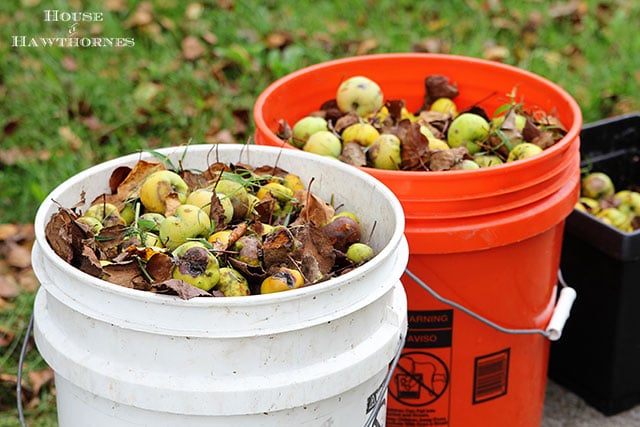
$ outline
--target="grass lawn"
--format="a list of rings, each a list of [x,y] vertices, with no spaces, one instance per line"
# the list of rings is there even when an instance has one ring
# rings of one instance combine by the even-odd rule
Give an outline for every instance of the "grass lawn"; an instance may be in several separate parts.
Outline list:
[[[253,131],[251,116],[254,99],[270,82],[299,68],[326,60],[361,54],[412,51],[450,53],[501,61],[535,72],[564,87],[581,105],[585,123],[640,109],[640,43],[634,23],[640,22],[640,4],[636,0],[530,1],[510,0],[462,1],[368,0],[358,1],[214,0],[197,2],[167,1],[80,1],[10,0],[0,4],[0,224],[30,224],[41,201],[58,183],[91,165],[138,150],[186,143],[249,142]],[[18,426],[14,387],[20,346],[31,311],[34,287],[28,266],[18,265],[7,257],[10,237],[0,237],[0,279],[16,284],[18,291],[9,292],[1,285],[0,309],[0,426]],[[38,374],[47,368],[32,345],[25,361],[26,371],[35,373],[25,383],[30,392],[25,401],[29,426],[56,426],[53,388]],[[125,47],[49,47],[41,39],[72,34],[81,38],[109,38]],[[91,12],[94,22],[63,22],[64,12]],[[29,230],[18,243],[28,249]]]

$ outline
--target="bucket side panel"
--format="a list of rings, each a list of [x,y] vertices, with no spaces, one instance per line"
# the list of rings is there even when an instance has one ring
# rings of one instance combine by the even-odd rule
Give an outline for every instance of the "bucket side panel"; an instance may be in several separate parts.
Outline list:
[[[387,427],[406,427],[412,425],[478,426],[507,427],[539,427],[541,423],[548,364],[549,341],[540,334],[513,335],[502,332],[435,298],[407,275],[402,280],[408,296],[409,326],[406,345],[391,384]],[[408,269],[440,295],[503,327],[517,329],[544,329],[554,309],[563,223],[545,232],[520,242],[481,251],[446,254],[410,254]]]
[[[386,374],[386,369],[377,373],[364,383],[337,396],[287,410],[254,414],[243,414],[224,416],[198,416],[146,410],[132,406],[115,403],[85,390],[56,374],[56,381],[59,427],[135,427],[145,426],[162,427],[229,427],[276,427],[289,426],[312,427],[350,427],[363,425],[370,413],[371,406],[378,398],[386,399],[386,395],[380,391],[380,387]],[[380,425],[384,425],[385,409],[384,404],[377,418]],[[231,400],[235,398],[231,393],[227,398]]]

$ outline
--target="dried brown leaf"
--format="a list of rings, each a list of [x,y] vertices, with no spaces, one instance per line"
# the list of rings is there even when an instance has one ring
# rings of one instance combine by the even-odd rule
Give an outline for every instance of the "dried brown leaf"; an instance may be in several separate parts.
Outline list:
[[[263,258],[263,266],[268,270],[274,266],[286,266],[290,265],[289,253],[295,249],[295,240],[290,230],[284,227],[279,227],[265,237],[262,248]]]
[[[356,51],[356,55],[363,55],[371,52],[377,48],[378,46],[378,41],[374,38],[369,38],[360,42],[357,47]]]
[[[266,44],[269,49],[281,49],[291,44],[294,40],[294,38],[290,32],[284,31],[277,31],[271,33],[267,35]]]
[[[431,38],[427,38],[414,43],[413,48],[414,52],[435,53],[448,53],[450,46],[444,39],[432,37]]]
[[[0,297],[8,299],[17,297],[19,295],[20,291],[19,285],[14,277],[10,275],[2,275],[0,278]]]
[[[122,166],[115,169],[110,176],[109,181],[109,186],[112,194],[117,193],[118,188],[131,172],[133,170],[127,166]]]
[[[16,118],[9,118],[9,120],[7,121],[3,127],[3,131],[4,135],[9,136],[13,134],[18,128],[19,124],[19,120]]]
[[[222,172],[230,172],[231,168],[226,164],[222,162],[216,162],[209,165],[207,169],[203,173],[203,175],[207,180],[215,182],[220,179]]]
[[[157,252],[151,256],[147,262],[146,269],[150,277],[155,281],[165,281],[171,279],[172,275],[173,266],[173,262],[170,256],[164,253]]]
[[[14,240],[14,237],[18,234],[19,230],[19,226],[16,224],[0,224],[0,241],[9,240]]]
[[[0,347],[6,347],[8,346],[15,340],[16,336],[15,331],[5,326],[1,325],[0,326]]]
[[[32,269],[28,268],[22,270],[16,274],[16,278],[21,289],[26,292],[33,292],[37,290],[40,284]]]
[[[99,196],[91,202],[92,206],[98,200],[113,204],[121,210],[124,205],[125,201],[131,198],[138,198],[141,185],[145,178],[154,171],[165,169],[164,165],[160,163],[140,160],[134,166],[124,180],[117,185],[117,191],[113,194]],[[120,179],[120,172],[113,171],[119,176],[113,178],[114,182]],[[110,185],[111,187],[111,178]]]
[[[127,0],[105,0],[103,4],[106,10],[114,12],[122,12],[127,10]]]
[[[56,254],[62,258],[66,263],[72,263],[74,256],[73,240],[71,231],[73,219],[78,218],[72,212],[66,209],[60,208],[58,212],[53,214],[45,228],[45,235],[48,242]]]
[[[13,267],[20,268],[25,268],[31,266],[31,252],[29,248],[23,246],[11,241],[7,241],[3,246],[2,253],[3,253],[8,264]]]
[[[213,222],[214,227],[214,231],[218,231],[224,228],[226,219],[225,214],[225,210],[219,197],[218,197],[216,192],[213,192],[210,204],[210,213],[209,217]]]
[[[531,142],[540,135],[541,131],[530,118],[527,117],[527,120],[523,129],[522,133],[522,137],[524,141]]]
[[[424,136],[420,130],[420,124],[411,122],[405,119],[400,122],[398,126],[398,136],[402,142],[401,147],[402,170],[428,170],[427,165],[430,159],[430,152],[428,146],[429,142],[426,136]]]
[[[531,141],[533,144],[537,145],[544,150],[545,149],[554,145],[556,141],[552,132],[548,131],[543,131]]]
[[[347,142],[344,146],[341,155],[339,156],[339,160],[345,163],[355,166],[362,167],[367,165],[366,157],[365,148],[356,142]]]
[[[99,260],[95,252],[91,247],[84,245],[81,252],[79,256],[79,261],[78,268],[82,271],[95,277],[102,277],[103,273],[103,270]]]
[[[21,162],[44,161],[48,160],[51,156],[51,152],[43,149],[35,150],[30,147],[12,147],[7,149],[0,149],[0,164],[8,165],[11,166]]]
[[[78,151],[82,147],[83,143],[82,139],[68,126],[63,126],[58,129],[58,133],[73,151]]]
[[[38,395],[44,386],[48,385],[53,383],[54,376],[54,372],[50,367],[45,369],[36,371],[30,371],[27,373],[27,377],[31,386],[32,391],[34,395]]]
[[[335,255],[333,246],[325,234],[317,227],[312,224],[307,224],[303,226],[295,228],[295,237],[299,244],[298,248],[293,255],[294,259],[299,260],[302,268],[302,273],[307,280],[312,283],[318,280],[331,271],[335,261]],[[311,259],[316,260],[311,263]]]
[[[185,17],[190,20],[195,20],[199,19],[204,11],[204,7],[201,3],[193,2],[187,5],[185,12]]]
[[[219,144],[233,144],[237,142],[231,131],[227,129],[222,129],[214,134],[207,137],[207,142]]]
[[[431,171],[442,171],[451,169],[454,165],[462,161],[468,153],[465,147],[458,147],[447,150],[441,150],[432,152],[431,159],[429,164]]]
[[[459,92],[456,84],[450,83],[449,78],[446,76],[434,74],[426,77],[424,83],[425,91],[422,109],[426,109],[437,99],[443,97],[452,99],[458,96]]]
[[[205,31],[202,35],[202,37],[205,41],[211,45],[213,45],[217,44],[218,40],[218,37],[213,33],[209,31]]]
[[[183,58],[188,61],[192,61],[197,59],[203,56],[205,52],[205,48],[201,42],[197,37],[191,36],[186,36],[182,41],[181,45]]]
[[[508,48],[504,46],[498,45],[489,45],[484,47],[483,52],[483,58],[489,60],[493,61],[502,62],[509,57],[510,53]]]
[[[334,130],[339,133],[342,133],[343,130],[352,125],[360,122],[361,120],[357,113],[353,112],[349,112],[341,117],[337,120],[335,122],[334,126]]]
[[[103,279],[111,283],[128,288],[132,288],[148,290],[150,286],[141,285],[141,282],[146,282],[142,276],[137,260],[130,260],[128,261],[108,264],[103,267],[104,272]]]
[[[140,3],[136,9],[131,15],[125,22],[125,27],[128,28],[144,26],[151,24],[153,22],[154,16],[153,6],[151,2],[145,1]]]
[[[182,299],[187,300],[197,297],[210,297],[214,295],[178,279],[170,279],[162,282],[152,284],[151,287],[156,293],[163,293],[174,294],[178,296]]]
[[[63,68],[67,71],[71,71],[72,72],[77,71],[78,67],[78,65],[77,61],[73,57],[69,55],[65,55],[62,59],[61,63]]]
[[[294,225],[300,225],[308,222],[314,225],[319,226],[326,224],[335,214],[335,209],[325,201],[314,194],[305,190],[297,190],[294,194],[295,199],[300,201],[302,208],[297,219],[294,223]]]

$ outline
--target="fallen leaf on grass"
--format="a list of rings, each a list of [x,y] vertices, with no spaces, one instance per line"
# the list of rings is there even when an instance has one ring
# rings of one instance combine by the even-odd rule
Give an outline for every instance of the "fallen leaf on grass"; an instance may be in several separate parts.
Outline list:
[[[18,282],[19,286],[22,291],[29,292],[35,292],[39,288],[40,284],[35,274],[31,268],[26,268],[16,273],[16,278]]]
[[[0,251],[4,256],[8,264],[13,267],[18,268],[25,268],[31,266],[31,252],[29,248],[23,246],[11,241],[8,241],[3,244]]]
[[[16,336],[14,331],[8,328],[1,325],[0,326],[0,347],[7,347],[15,340]]]
[[[281,49],[291,44],[294,39],[290,32],[282,31],[277,31],[269,34],[267,36],[266,44],[269,49]]]
[[[62,59],[61,63],[63,68],[67,71],[71,71],[72,72],[77,71],[78,67],[78,63],[77,62],[73,57],[69,55],[65,55]]]
[[[182,46],[182,55],[185,60],[190,61],[196,60],[204,55],[205,51],[204,47],[198,38],[191,36],[186,36],[182,41],[181,48]]]
[[[75,134],[71,128],[67,126],[63,126],[58,129],[58,133],[73,151],[77,151],[82,147],[83,143],[82,139],[76,134]]]
[[[146,1],[139,4],[135,11],[131,15],[124,23],[125,28],[129,28],[138,27],[149,25],[153,21],[154,15],[153,6],[151,2]]]
[[[200,18],[205,9],[203,5],[200,3],[195,3],[195,2],[187,5],[185,12],[185,17],[190,20],[196,20]]]
[[[0,224],[0,241],[11,239],[18,234],[19,230],[19,228],[17,224]]]
[[[20,291],[20,288],[16,280],[13,276],[5,275],[0,276],[0,297],[8,299],[10,298],[14,298],[18,296]]]
[[[13,134],[17,129],[19,125],[19,120],[16,118],[10,118],[4,126],[3,128],[3,132],[5,136],[9,136]]]
[[[12,166],[18,163],[24,162],[45,161],[51,158],[51,152],[47,150],[35,150],[29,147],[11,147],[7,149],[0,149],[0,165]]]
[[[28,371],[27,376],[28,380],[31,386],[31,389],[34,395],[38,395],[45,385],[52,384],[54,377],[54,372],[50,367],[45,369],[36,371]]]

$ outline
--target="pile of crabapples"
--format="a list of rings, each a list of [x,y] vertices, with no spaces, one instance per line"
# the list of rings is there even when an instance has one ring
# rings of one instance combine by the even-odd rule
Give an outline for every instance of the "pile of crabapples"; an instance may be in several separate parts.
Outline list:
[[[336,90],[335,99],[326,102],[317,110],[298,120],[291,127],[283,121],[277,135],[296,147],[309,152],[339,159],[352,165],[391,170],[442,170],[473,169],[498,165],[537,155],[563,137],[566,131],[557,118],[541,111],[525,112],[523,106],[515,101],[516,93],[507,94],[510,100],[495,111],[491,117],[481,108],[474,106],[460,112],[456,103],[458,89],[445,75],[430,75],[425,80],[424,105],[415,113],[408,111],[403,100],[386,100],[380,86],[373,80],[365,76],[353,76],[343,81]]]
[[[601,221],[606,223],[624,232],[631,232],[640,229],[640,192],[629,190],[628,189],[616,191],[614,184],[610,177],[606,174],[602,172],[592,172],[581,179],[581,197],[576,205],[576,209],[592,214]]]
[[[154,282],[173,283],[180,281],[216,296],[240,296],[271,293],[294,289],[331,279],[372,259],[375,251],[361,239],[363,234],[358,216],[350,211],[337,212],[333,206],[316,195],[303,183],[298,175],[270,166],[231,165],[216,163],[203,173],[168,170],[162,163],[140,161],[118,185],[114,192],[97,197],[84,212],[64,209],[77,235],[79,229],[87,234],[78,240],[83,248],[71,248],[77,255],[68,259],[72,264],[74,259],[86,257],[77,264],[91,274],[116,283],[116,276],[122,276],[124,270],[133,266],[139,270],[129,273],[134,284],[125,286],[148,290]],[[48,230],[52,239],[61,233],[58,226],[52,225]],[[72,236],[63,238],[64,242],[74,240]],[[117,178],[115,170],[109,184]]]

